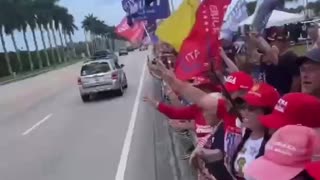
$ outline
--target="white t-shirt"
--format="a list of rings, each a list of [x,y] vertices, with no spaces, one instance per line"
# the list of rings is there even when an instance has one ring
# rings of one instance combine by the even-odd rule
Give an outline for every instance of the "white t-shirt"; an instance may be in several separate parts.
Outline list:
[[[238,174],[242,174],[243,176],[243,171],[246,166],[250,163],[255,160],[257,155],[258,155],[263,139],[263,137],[255,140],[254,140],[250,138],[246,141],[242,149],[238,154],[234,164],[235,170],[237,173]]]

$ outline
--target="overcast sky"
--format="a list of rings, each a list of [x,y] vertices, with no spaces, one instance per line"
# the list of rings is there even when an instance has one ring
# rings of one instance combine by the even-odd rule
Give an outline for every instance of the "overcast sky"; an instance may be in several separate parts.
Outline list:
[[[75,41],[83,41],[84,39],[83,31],[81,28],[81,22],[87,14],[93,13],[95,17],[96,16],[110,25],[115,25],[119,23],[125,14],[121,6],[121,0],[60,0],[59,4],[68,8],[71,14],[73,14],[75,18],[76,24],[79,28],[79,31],[76,32],[74,38]],[[15,33],[16,35],[17,43],[19,48],[25,50],[22,34],[20,33]],[[8,50],[13,50],[13,48],[10,37],[6,37],[6,44]],[[34,48],[31,34],[28,33],[28,38],[32,51]],[[176,9],[183,0],[173,0]],[[39,32],[37,33],[38,43],[42,49],[42,45]],[[298,0],[300,4],[304,0]],[[289,6],[294,6],[297,4],[295,3]],[[0,51],[3,51],[1,46]],[[308,0],[313,1],[315,0]]]

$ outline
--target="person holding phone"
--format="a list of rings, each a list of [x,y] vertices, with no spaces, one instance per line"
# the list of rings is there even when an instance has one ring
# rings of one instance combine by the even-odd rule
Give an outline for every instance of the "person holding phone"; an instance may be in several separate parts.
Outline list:
[[[259,35],[252,33],[250,35],[251,42],[253,42],[261,54],[259,59],[260,65],[260,76],[264,78],[266,82],[276,88],[281,95],[291,92],[300,92],[300,77],[299,68],[296,63],[298,56],[294,52],[289,49],[290,45],[289,37],[287,31],[281,28],[276,28],[268,37],[269,44],[265,39]]]

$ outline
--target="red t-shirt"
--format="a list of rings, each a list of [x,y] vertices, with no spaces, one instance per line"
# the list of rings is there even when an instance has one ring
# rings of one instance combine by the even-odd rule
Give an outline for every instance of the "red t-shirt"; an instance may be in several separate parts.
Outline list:
[[[198,140],[198,144],[203,145],[205,144],[207,139],[211,134],[213,132],[213,128],[208,124],[203,115],[203,113],[202,109],[195,105],[193,105],[182,107],[177,107],[162,103],[159,103],[158,110],[162,113],[164,114],[171,119],[175,120],[182,120],[180,119],[189,120],[194,120],[196,128],[195,126],[196,133]]]
[[[222,120],[223,120],[225,127],[225,133],[224,146],[226,161],[229,165],[231,159],[235,152],[238,146],[242,139],[242,129],[238,127],[237,128],[236,122],[237,118],[235,115],[231,114],[227,111],[226,101],[224,99],[220,99],[218,100],[217,111],[217,117]]]

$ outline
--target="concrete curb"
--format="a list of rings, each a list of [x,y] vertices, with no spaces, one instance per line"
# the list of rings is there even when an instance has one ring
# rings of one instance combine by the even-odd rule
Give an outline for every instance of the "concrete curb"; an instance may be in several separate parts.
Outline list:
[[[196,173],[189,164],[189,162],[190,161],[181,159],[186,153],[187,149],[191,146],[193,145],[193,141],[191,139],[187,140],[186,141],[186,137],[183,136],[185,135],[181,135],[172,129],[168,123],[168,119],[164,119],[164,124],[166,124],[166,126],[168,137],[168,142],[169,148],[171,152],[170,154],[171,158],[170,157],[171,162],[170,163],[174,172],[175,178],[174,180],[196,180]],[[163,99],[164,97],[164,92],[161,92],[161,95]],[[163,86],[163,84],[162,83],[161,86],[161,90]],[[167,102],[169,101],[164,100]]]

